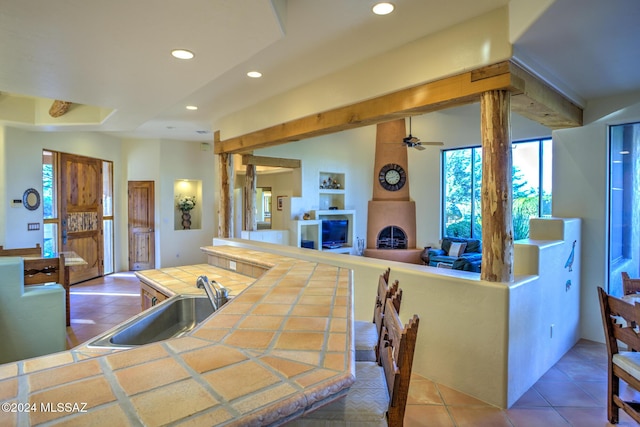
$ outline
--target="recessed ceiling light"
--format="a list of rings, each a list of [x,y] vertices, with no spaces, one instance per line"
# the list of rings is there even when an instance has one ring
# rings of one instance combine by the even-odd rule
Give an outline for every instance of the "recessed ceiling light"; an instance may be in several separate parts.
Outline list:
[[[187,111],[188,110],[192,110],[193,111],[198,110],[198,107],[193,105],[190,105],[186,106]]]
[[[195,57],[194,53],[188,50],[182,49],[175,49],[171,51],[171,55],[179,59],[191,59]]]
[[[261,73],[257,71],[251,71],[247,73],[247,77],[248,76],[252,78],[258,78],[262,77],[262,73]]]
[[[376,4],[375,4],[372,9],[373,12],[378,15],[385,15],[389,14],[393,11],[395,7],[392,3],[388,2],[381,2]]]

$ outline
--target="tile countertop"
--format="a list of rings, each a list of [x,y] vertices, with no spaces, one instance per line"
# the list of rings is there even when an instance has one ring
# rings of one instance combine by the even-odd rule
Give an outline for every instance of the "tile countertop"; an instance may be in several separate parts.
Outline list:
[[[205,295],[205,290],[196,287],[196,280],[198,276],[203,275],[207,276],[210,281],[215,280],[227,288],[231,297],[235,297],[255,281],[255,278],[244,275],[218,267],[207,264],[196,264],[198,265],[181,266],[136,272],[136,276],[143,282],[158,290],[168,296],[183,294]]]
[[[256,426],[277,425],[344,394],[355,379],[353,341],[353,290],[351,270],[238,248],[218,246],[204,252],[272,267],[267,272],[187,336],[108,354],[88,354],[81,351],[68,351],[0,366],[0,425],[35,425],[43,423],[73,425],[154,425],[167,424]]]

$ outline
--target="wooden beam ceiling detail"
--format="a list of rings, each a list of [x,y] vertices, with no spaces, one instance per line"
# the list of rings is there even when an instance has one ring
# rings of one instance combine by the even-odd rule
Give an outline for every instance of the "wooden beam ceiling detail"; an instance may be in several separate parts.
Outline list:
[[[301,167],[301,161],[298,159],[278,158],[260,156],[248,155],[242,155],[242,165],[266,166],[270,167],[293,168],[297,168]]]
[[[49,115],[54,118],[58,118],[67,113],[72,103],[67,101],[58,100],[54,100],[49,110]]]
[[[253,150],[324,135],[414,115],[418,115],[479,101],[481,93],[492,90],[509,90],[516,100],[512,100],[512,110],[551,128],[582,126],[582,110],[567,100],[560,94],[510,61],[503,62],[463,73],[334,109],[296,119],[274,126],[225,140],[219,140],[219,130],[214,141],[214,150],[216,154],[225,153],[248,153]]]
[[[583,122],[583,110],[546,83],[515,64],[511,63],[510,68],[513,85],[511,100],[511,110],[531,120],[542,124],[552,129],[558,129],[582,126]]]

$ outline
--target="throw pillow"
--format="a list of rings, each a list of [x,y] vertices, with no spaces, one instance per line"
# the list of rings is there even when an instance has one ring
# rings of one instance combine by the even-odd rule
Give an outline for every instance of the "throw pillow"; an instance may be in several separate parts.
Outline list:
[[[455,243],[452,243],[449,249],[448,255],[450,256],[459,257],[464,253],[466,247],[466,243],[457,242],[453,242]]]

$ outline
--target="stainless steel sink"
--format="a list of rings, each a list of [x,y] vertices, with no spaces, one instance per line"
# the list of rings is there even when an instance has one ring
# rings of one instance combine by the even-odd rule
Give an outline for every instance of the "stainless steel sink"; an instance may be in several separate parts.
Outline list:
[[[207,296],[187,295],[176,295],[157,305],[143,312],[116,328],[100,336],[88,344],[89,347],[127,348],[181,336],[190,331],[214,312],[213,305]]]

